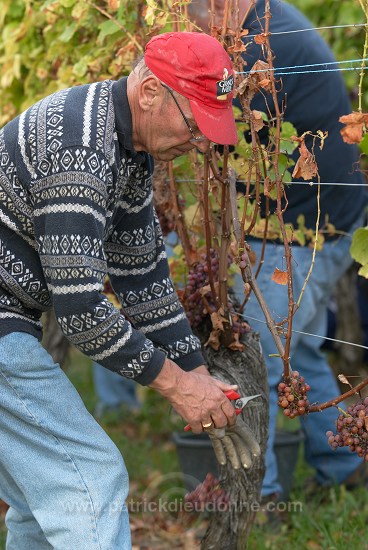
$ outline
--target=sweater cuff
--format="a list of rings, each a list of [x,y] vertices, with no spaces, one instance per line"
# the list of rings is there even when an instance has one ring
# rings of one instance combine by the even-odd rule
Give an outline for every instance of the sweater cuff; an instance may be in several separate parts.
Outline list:
[[[151,384],[158,375],[162,369],[163,366],[166,359],[166,354],[162,351],[156,348],[154,351],[153,356],[151,360],[149,365],[144,370],[141,374],[134,378],[134,381],[140,384],[145,386]]]
[[[206,362],[201,352],[196,350],[195,352],[177,359],[175,361],[180,367],[184,371],[188,372],[202,365],[206,365]]]

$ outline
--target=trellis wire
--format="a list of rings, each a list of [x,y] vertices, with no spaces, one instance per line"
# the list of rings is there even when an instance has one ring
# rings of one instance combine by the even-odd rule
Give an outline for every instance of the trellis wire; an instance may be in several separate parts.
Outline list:
[[[368,24],[366,23],[359,23],[355,24],[350,24],[338,25],[330,26],[314,27],[305,29],[301,29],[285,31],[281,31],[273,33],[271,34],[274,35],[281,35],[301,32],[305,32],[319,30],[337,29],[342,28],[353,28],[366,27]],[[253,38],[259,35],[247,35],[246,38]]]
[[[292,328],[292,332],[313,337],[322,339],[327,340],[338,343],[358,347],[363,349],[368,350],[368,347],[361,344],[345,341],[325,336],[318,335],[311,333],[300,331]],[[260,323],[267,324],[266,321],[247,315],[241,314],[237,312],[237,316],[238,315],[246,320],[249,319]]]
[[[336,182],[332,183],[328,182],[323,182],[317,183],[319,182],[305,181],[293,181],[289,182],[284,182],[285,185],[291,184],[294,185],[306,185],[310,186],[319,185],[324,186],[322,185],[331,186],[358,186],[367,187],[367,183],[350,183]],[[175,181],[178,183],[198,183],[198,180],[194,179],[176,179]],[[237,183],[244,183],[244,184],[248,183],[248,180],[237,180]],[[250,181],[249,183],[255,184],[255,181]]]
[[[277,72],[275,69],[274,75],[279,76],[289,75],[308,74],[312,73],[313,74],[318,74],[327,72],[348,71],[367,70],[366,66],[362,67],[353,67],[330,69],[313,70],[299,71],[281,72]]]
[[[276,67],[261,69],[245,71],[236,71],[235,74],[244,75],[252,73],[260,73],[265,72],[274,71],[274,74],[298,74],[311,73],[330,72],[348,70],[359,70],[367,67],[362,67],[361,65],[357,67],[340,67],[328,69],[313,70],[301,71],[294,71],[286,72],[287,70],[296,69],[303,69],[309,67],[321,67],[333,65],[340,65],[350,63],[362,63],[368,61],[368,58],[364,58],[360,59],[355,59],[339,61],[335,61],[312,64],[298,65],[294,66]],[[278,71],[285,71],[281,73]]]

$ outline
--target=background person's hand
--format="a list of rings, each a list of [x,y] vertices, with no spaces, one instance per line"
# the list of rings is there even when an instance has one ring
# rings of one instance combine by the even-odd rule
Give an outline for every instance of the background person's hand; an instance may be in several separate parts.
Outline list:
[[[248,469],[252,466],[253,459],[260,456],[261,449],[252,432],[245,422],[238,416],[235,425],[229,426],[222,428],[209,427],[203,430],[208,433],[211,440],[217,460],[221,465],[225,465],[228,459],[234,469],[240,469],[241,467]]]

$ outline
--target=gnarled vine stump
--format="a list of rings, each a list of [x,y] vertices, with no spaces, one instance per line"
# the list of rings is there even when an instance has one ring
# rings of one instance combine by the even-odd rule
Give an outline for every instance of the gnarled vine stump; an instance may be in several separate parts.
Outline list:
[[[204,350],[209,368],[212,375],[232,383],[236,383],[242,396],[261,394],[261,397],[249,402],[244,409],[242,415],[243,419],[253,431],[261,447],[261,457],[255,460],[251,469],[247,470],[235,470],[228,464],[220,469],[220,484],[230,497],[229,511],[217,511],[212,513],[209,525],[201,544],[202,550],[242,550],[247,548],[247,543],[260,499],[260,493],[265,470],[264,458],[268,434],[268,391],[267,372],[262,353],[258,335],[254,333],[247,333],[242,339],[246,346],[243,352],[232,351],[227,348],[222,348],[218,351],[208,348]]]

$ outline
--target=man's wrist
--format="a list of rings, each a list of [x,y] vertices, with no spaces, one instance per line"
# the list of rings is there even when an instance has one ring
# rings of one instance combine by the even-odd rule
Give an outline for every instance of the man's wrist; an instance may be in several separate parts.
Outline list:
[[[210,376],[210,374],[206,365],[201,365],[190,371],[195,373],[208,375]]]
[[[160,372],[157,376],[148,386],[156,390],[160,393],[164,395],[171,392],[173,389],[178,387],[180,383],[180,380],[184,372],[178,365],[169,359],[166,359],[162,368]]]

